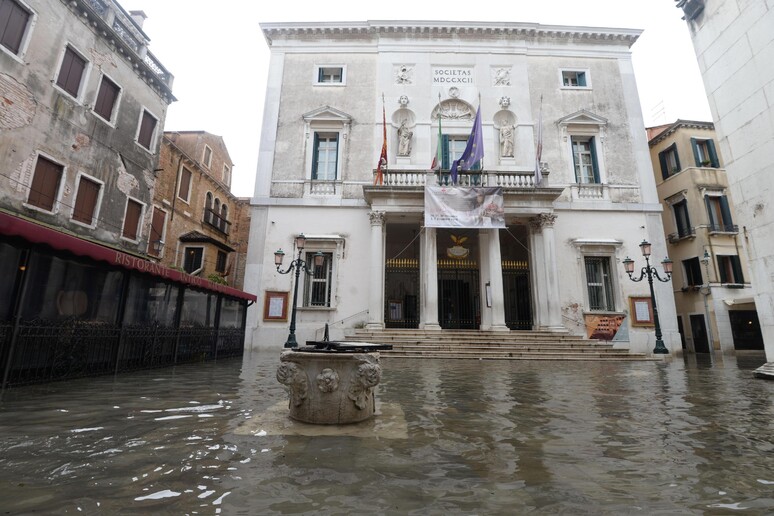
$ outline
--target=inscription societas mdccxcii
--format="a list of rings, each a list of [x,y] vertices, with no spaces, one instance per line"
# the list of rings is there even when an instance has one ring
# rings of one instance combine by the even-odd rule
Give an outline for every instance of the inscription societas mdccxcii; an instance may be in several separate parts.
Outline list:
[[[472,69],[468,68],[454,67],[447,67],[443,68],[433,68],[433,84],[473,84],[474,82]]]

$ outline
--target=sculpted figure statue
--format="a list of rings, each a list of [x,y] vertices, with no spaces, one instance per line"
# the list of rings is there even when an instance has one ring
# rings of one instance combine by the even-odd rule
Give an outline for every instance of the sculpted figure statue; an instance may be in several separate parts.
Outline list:
[[[501,157],[514,157],[514,126],[509,124],[500,128],[500,135]]]
[[[406,119],[401,124],[398,130],[399,143],[397,155],[402,156],[409,156],[411,151],[411,141],[413,136],[413,132],[408,128],[406,124]]]

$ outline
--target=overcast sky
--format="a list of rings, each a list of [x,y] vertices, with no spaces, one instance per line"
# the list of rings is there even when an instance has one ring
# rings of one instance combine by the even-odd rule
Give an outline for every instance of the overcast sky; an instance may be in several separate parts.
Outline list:
[[[670,122],[678,118],[712,121],[687,27],[673,0],[513,0],[509,2],[484,0],[474,2],[398,0],[354,2],[223,0],[118,0],[126,10],[143,10],[148,17],[143,28],[151,40],[150,49],[175,77],[173,91],[178,100],[170,106],[164,130],[203,130],[223,136],[235,166],[231,189],[237,196],[253,196],[269,58],[269,50],[259,28],[259,22],[402,20],[501,21],[564,25],[643,29],[644,33],[633,47],[633,59],[644,118],[647,126]]]

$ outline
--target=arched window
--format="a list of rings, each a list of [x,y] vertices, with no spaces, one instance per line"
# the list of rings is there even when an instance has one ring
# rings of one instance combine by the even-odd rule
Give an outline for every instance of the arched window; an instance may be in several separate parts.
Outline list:
[[[211,192],[207,192],[205,202],[205,209],[204,218],[205,222],[212,224],[214,223],[214,219],[212,211],[213,199]]]
[[[221,229],[223,232],[228,234],[228,208],[226,204],[221,205],[220,219],[221,225]]]

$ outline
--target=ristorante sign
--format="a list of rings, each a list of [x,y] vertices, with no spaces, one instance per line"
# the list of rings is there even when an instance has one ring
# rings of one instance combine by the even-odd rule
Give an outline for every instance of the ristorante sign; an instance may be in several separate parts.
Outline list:
[[[473,85],[474,83],[473,71],[471,68],[461,67],[435,67],[433,69],[432,78],[433,84],[444,85]]]

